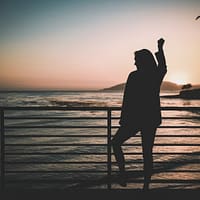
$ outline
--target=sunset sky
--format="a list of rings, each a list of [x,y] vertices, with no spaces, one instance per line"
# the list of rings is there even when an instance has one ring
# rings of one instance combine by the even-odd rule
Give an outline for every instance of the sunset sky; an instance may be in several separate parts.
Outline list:
[[[136,69],[134,65],[134,51],[144,48],[150,49],[154,53],[157,48],[157,39],[162,37],[166,40],[165,47],[164,46],[168,67],[168,71],[165,81],[172,81],[178,83],[185,83],[200,84],[200,19],[194,20],[200,13],[200,0],[79,0],[10,0],[1,2],[0,21],[0,89],[98,89],[115,85],[126,81],[128,75],[131,71]]]

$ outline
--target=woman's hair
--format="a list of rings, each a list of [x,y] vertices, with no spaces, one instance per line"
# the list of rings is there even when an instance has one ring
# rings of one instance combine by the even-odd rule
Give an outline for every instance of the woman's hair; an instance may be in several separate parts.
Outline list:
[[[156,69],[157,67],[157,65],[153,55],[148,49],[141,49],[143,50],[139,50],[135,52],[135,57],[136,65],[138,69],[144,71],[144,70],[147,71],[151,71]]]

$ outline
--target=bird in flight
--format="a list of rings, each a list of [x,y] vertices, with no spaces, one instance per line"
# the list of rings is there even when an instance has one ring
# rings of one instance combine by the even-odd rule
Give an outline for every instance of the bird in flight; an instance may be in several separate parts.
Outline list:
[[[198,16],[194,19],[198,20],[200,17],[200,16]]]

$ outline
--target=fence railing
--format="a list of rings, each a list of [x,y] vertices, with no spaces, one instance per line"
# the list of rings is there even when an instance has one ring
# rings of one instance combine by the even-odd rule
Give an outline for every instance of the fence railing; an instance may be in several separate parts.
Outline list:
[[[1,190],[11,183],[18,184],[51,183],[67,183],[73,187],[74,181],[74,177],[72,174],[86,174],[84,180],[79,175],[78,180],[79,186],[74,186],[74,188],[81,187],[91,187],[97,185],[105,184],[107,189],[112,189],[112,184],[116,183],[115,175],[118,168],[113,169],[112,165],[116,165],[115,159],[111,159],[113,155],[111,145],[111,140],[113,135],[112,131],[118,128],[119,112],[122,109],[118,107],[0,107],[1,121]],[[169,172],[189,174],[194,174],[194,179],[184,179],[174,178],[168,179],[162,178],[156,179],[152,179],[152,183],[158,184],[165,183],[176,183],[193,184],[199,187],[200,177],[199,159],[200,153],[200,143],[198,139],[200,139],[200,107],[162,107],[162,112],[168,111],[189,112],[193,114],[177,115],[167,115],[163,117],[163,121],[168,120],[175,123],[169,124],[163,123],[158,129],[172,129],[176,131],[181,130],[188,130],[188,132],[183,134],[171,134],[167,133],[157,134],[155,138],[174,138],[174,142],[163,142],[155,143],[154,147],[172,147],[177,148],[182,147],[193,148],[192,150],[176,151],[176,149],[171,151],[166,151],[154,150],[153,156],[184,156],[188,155],[192,158],[188,160],[173,159],[171,160],[160,160],[153,162],[159,165],[156,172]],[[142,167],[128,171],[135,174],[135,179],[129,181],[132,183],[142,183]],[[44,174],[57,174],[66,174],[71,173],[70,179],[55,178],[51,180],[49,176],[45,177]],[[142,156],[142,151],[125,151],[125,156]],[[142,165],[142,159],[128,159],[127,164],[134,164]],[[137,149],[142,145],[139,143],[124,143],[124,148],[135,146]],[[190,138],[196,138],[196,142],[177,142],[181,139],[185,138],[189,141]],[[93,130],[97,130],[97,134],[83,133],[82,129]],[[180,162],[184,165],[191,164],[195,168],[184,168],[180,167]],[[85,161],[81,158],[75,161],[71,158],[78,156],[87,156]],[[56,160],[49,158],[45,161],[45,156],[60,156],[61,160],[56,157]],[[102,156],[105,158],[95,158],[95,160],[87,160],[93,156]],[[32,160],[32,156],[40,156],[40,159]],[[186,120],[183,124],[176,123],[178,120]],[[96,174],[102,174],[101,178],[96,178]],[[95,174],[91,180],[88,174]],[[64,130],[59,133],[51,130]],[[66,129],[74,133],[65,133]],[[34,166],[39,166],[37,170],[33,170]],[[33,130],[39,130],[42,132],[37,133]],[[45,165],[50,165],[47,171]],[[165,164],[165,168],[158,168]],[[38,174],[39,179],[33,177]],[[80,115],[80,113],[88,113],[85,115]],[[170,167],[176,165],[180,168]],[[22,180],[21,174],[26,178]],[[71,156],[69,160],[65,156]],[[26,173],[32,176],[26,177]],[[78,121],[78,125],[73,122]],[[137,134],[136,138],[141,137]],[[60,165],[64,165],[61,169]],[[15,141],[20,140],[20,143]],[[101,141],[98,144],[97,140]]]

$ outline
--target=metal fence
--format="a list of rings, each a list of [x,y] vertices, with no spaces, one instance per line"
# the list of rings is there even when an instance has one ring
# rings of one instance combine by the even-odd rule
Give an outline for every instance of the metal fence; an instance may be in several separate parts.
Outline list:
[[[113,189],[112,185],[114,184],[116,180],[113,175],[118,170],[113,170],[112,166],[117,163],[112,158],[113,155],[111,145],[112,131],[120,126],[113,124],[113,120],[118,120],[119,116],[113,115],[114,112],[118,112],[122,109],[118,107],[0,107],[1,119],[1,188],[2,190],[7,187],[10,183],[18,184],[22,183],[24,185],[29,183],[33,185],[40,183],[56,184],[57,183],[68,183],[73,185],[74,181],[73,179],[57,179],[49,180],[48,178],[44,180],[40,178],[38,179],[27,178],[18,180],[17,178],[12,179],[8,178],[10,174],[20,175],[21,174],[32,174],[30,175],[45,173],[65,173],[69,173],[73,174],[84,173],[88,174],[92,173],[97,174],[102,174],[103,179],[84,180],[86,179],[81,180],[81,174],[79,177],[78,182],[88,187],[101,182],[105,184],[107,189]],[[197,143],[155,143],[155,146],[166,147],[164,146],[178,147],[185,146],[199,148],[200,144],[198,140],[200,137],[200,128],[199,119],[200,107],[162,107],[162,111],[195,112],[195,115],[184,116],[171,116],[163,117],[163,120],[196,120],[196,124],[180,125],[175,124],[169,125],[161,125],[158,129],[172,129],[176,130],[181,129],[187,129],[190,133],[190,129],[197,130],[198,134],[168,134],[156,135],[156,138],[160,138],[164,137],[177,139],[178,138],[188,138],[192,137],[197,139]],[[73,161],[65,159],[62,161],[45,161],[41,160],[37,161],[18,160],[17,158],[21,156],[32,156],[35,155],[60,155],[64,156],[69,155],[105,156],[106,160],[101,161],[101,160],[90,161],[86,160],[80,160]],[[63,138],[62,142],[72,138],[104,138],[105,143],[67,143],[63,142],[57,143],[16,143],[12,141],[21,138],[35,138],[39,140],[44,137],[53,138]],[[101,170],[95,169],[74,170],[74,168],[65,170],[56,169],[52,170],[23,170],[19,170],[21,165],[26,165],[24,164],[35,165],[59,165],[64,164],[68,165],[73,164],[73,166],[78,165],[106,165],[105,169]],[[77,130],[77,134],[32,134],[27,132],[23,134],[19,133],[19,130],[40,129],[38,130],[51,129],[61,129],[65,130],[70,129],[90,129],[102,129],[102,134],[79,134]],[[200,180],[200,171],[198,167],[191,169],[165,169],[169,172],[196,174],[196,179],[166,179],[164,178],[152,180],[152,183],[182,183],[193,184],[199,186]],[[107,149],[103,152],[80,152],[71,151],[47,152],[33,151],[34,147],[42,148],[47,147],[60,147],[61,149],[67,147],[77,147],[81,150],[85,147],[98,147]],[[195,159],[179,161],[174,160],[169,164],[181,163],[199,165],[200,149],[192,153],[190,152],[178,152],[174,151],[168,152],[153,151],[153,155],[167,155],[171,156],[176,155],[191,155]],[[82,113],[87,112],[104,112],[106,115],[100,116],[76,116],[63,116],[54,115],[54,112],[60,112],[65,113],[74,111]],[[60,125],[42,123],[38,124],[33,122],[35,120],[63,120],[73,122],[77,120],[79,121],[78,125],[69,124],[65,125],[59,124]],[[94,125],[96,124],[89,125],[81,124],[81,120],[93,122],[95,120],[99,121],[104,120],[106,124],[100,125]],[[52,116],[45,116],[39,115],[35,116],[30,114],[31,111],[35,111],[39,112],[46,111],[52,112]],[[27,147],[33,148],[32,151],[10,151],[10,148],[19,148],[24,149]],[[19,124],[11,123],[17,120],[21,121],[26,120],[33,120],[28,125],[23,123]],[[142,155],[142,152],[129,152],[124,155]],[[135,179],[129,181],[133,183],[142,183],[143,179]],[[128,161],[125,163],[133,163],[142,165],[142,160],[136,161]],[[122,146],[141,146],[141,144],[128,143]],[[142,170],[133,170],[132,172],[137,174],[142,173]],[[154,163],[164,164],[167,161],[158,161]],[[16,114],[18,112],[24,112],[25,116]],[[12,166],[16,166],[16,169],[9,169],[10,164]],[[12,130],[18,130],[18,134],[13,134]],[[9,156],[14,156],[15,160],[9,160]]]

